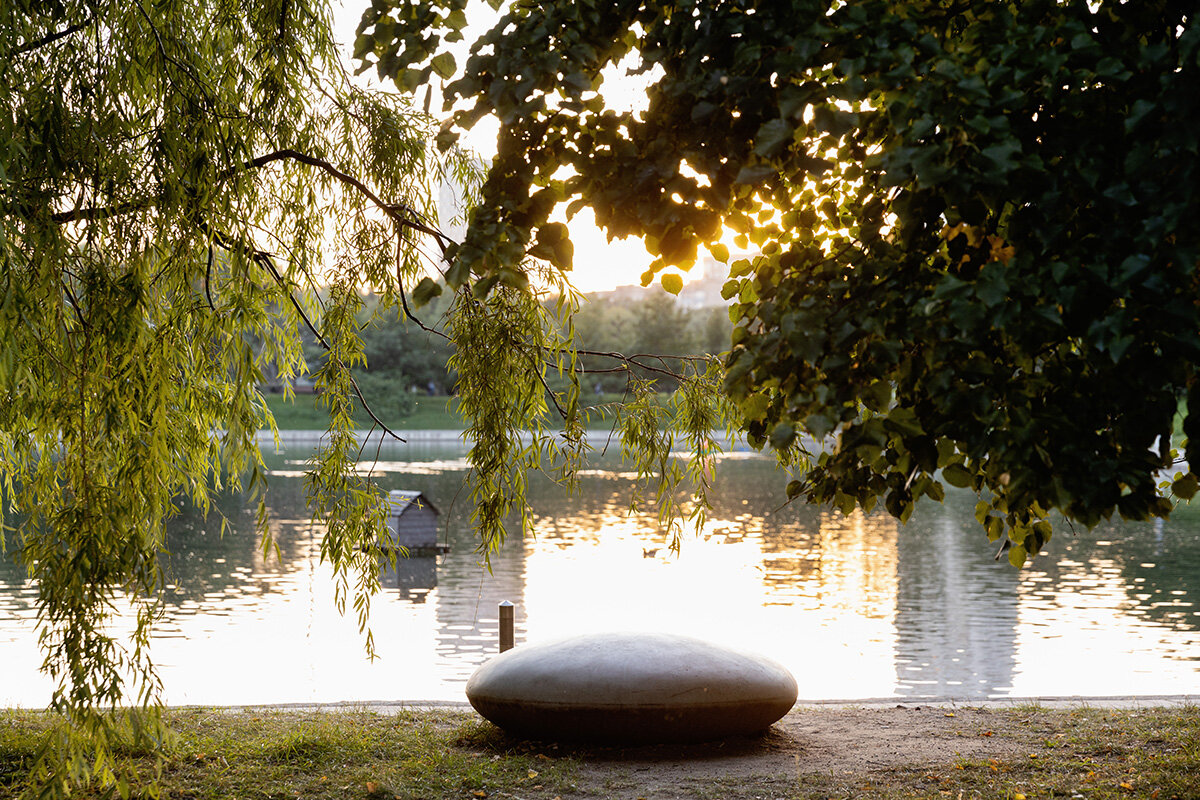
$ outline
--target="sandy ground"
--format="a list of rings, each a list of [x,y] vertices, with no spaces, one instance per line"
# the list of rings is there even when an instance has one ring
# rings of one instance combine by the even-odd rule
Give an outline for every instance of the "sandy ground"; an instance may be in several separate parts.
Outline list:
[[[1018,754],[1036,731],[1021,731],[1021,715],[999,714],[987,709],[940,706],[895,705],[888,707],[838,708],[823,707],[794,710],[762,736],[708,744],[630,748],[562,748],[580,761],[579,790],[561,798],[618,798],[773,797],[793,794],[800,784],[813,791],[825,785],[832,791],[842,790],[847,781],[860,785],[873,779],[884,782],[897,771],[932,773],[954,766],[955,762]]]
[[[693,800],[765,800],[777,798],[874,796],[909,793],[923,786],[936,797],[941,779],[960,764],[1016,757],[1023,759],[1056,733],[1051,716],[1037,713],[1039,709],[1108,708],[1196,705],[1196,697],[1178,698],[1109,698],[1102,702],[1065,699],[1027,703],[1003,702],[969,706],[944,701],[925,704],[888,702],[842,706],[818,704],[795,708],[763,735],[708,744],[623,748],[525,744],[532,752],[574,756],[581,766],[574,790],[559,795],[558,800]]]

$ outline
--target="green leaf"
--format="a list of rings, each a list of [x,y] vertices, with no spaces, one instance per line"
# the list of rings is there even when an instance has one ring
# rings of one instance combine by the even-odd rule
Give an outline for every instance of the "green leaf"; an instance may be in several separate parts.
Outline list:
[[[486,298],[493,288],[500,281],[500,273],[497,272],[485,275],[474,282],[471,286],[471,293],[474,298],[481,300]]]
[[[359,59],[373,51],[375,43],[374,37],[366,33],[357,35],[354,45],[352,58]]]
[[[552,261],[560,270],[569,271],[573,268],[574,245],[569,239],[564,238],[556,242],[553,246],[554,257]]]
[[[959,488],[966,488],[971,485],[973,476],[971,472],[964,467],[958,464],[952,464],[943,468],[942,473],[942,478],[952,486]]]
[[[1200,486],[1200,482],[1194,474],[1190,472],[1171,482],[1171,492],[1176,496],[1186,501],[1190,501],[1196,494]]]
[[[500,268],[499,275],[499,281],[504,285],[522,291],[527,291],[529,287],[529,280],[525,273],[509,267]]]
[[[1021,146],[1016,140],[1011,140],[985,148],[981,153],[1000,170],[1009,171],[1016,167],[1015,157],[1021,152]]]
[[[771,447],[776,450],[784,450],[794,442],[796,435],[794,428],[789,423],[781,422],[776,425],[772,428],[769,440]]]
[[[470,277],[470,264],[464,259],[460,257],[455,259],[445,273],[445,279],[448,286],[456,289],[464,285]]]
[[[420,308],[442,293],[442,287],[438,282],[429,277],[424,277],[416,286],[412,291],[412,296],[415,304]]]
[[[405,92],[411,93],[424,83],[427,74],[427,70],[410,69],[402,69],[394,78],[401,89]]]
[[[781,152],[788,143],[792,142],[793,128],[789,123],[781,119],[774,119],[761,126],[756,134],[754,151],[757,155],[767,158],[772,158]],[[750,182],[741,180],[739,175],[739,182]]]
[[[815,438],[820,439],[831,433],[835,426],[835,424],[826,414],[818,413],[807,416],[804,421],[805,426],[812,434]]]
[[[452,54],[448,52],[444,52],[434,57],[430,63],[435,73],[440,77],[444,79],[449,79],[455,74],[456,68],[456,63]]]
[[[539,228],[534,246],[530,248],[529,255],[548,261],[561,270],[568,271],[572,268],[574,251],[573,245],[568,237],[569,232],[565,223],[551,222],[543,225]]]
[[[771,176],[775,175],[777,171],[775,167],[770,165],[744,166],[737,175],[735,182],[739,184],[755,185],[761,183]]]
[[[740,405],[740,409],[744,417],[749,420],[754,420],[759,419],[763,416],[770,404],[770,396],[764,392],[757,392],[746,398]]]
[[[883,381],[875,381],[863,392],[862,399],[865,406],[869,409],[876,412],[881,412],[886,411],[891,400],[892,394],[892,388],[889,382]]]
[[[1132,104],[1130,112],[1124,122],[1124,128],[1127,133],[1132,133],[1146,116],[1157,107],[1157,103],[1152,100],[1144,98],[1139,98]]]

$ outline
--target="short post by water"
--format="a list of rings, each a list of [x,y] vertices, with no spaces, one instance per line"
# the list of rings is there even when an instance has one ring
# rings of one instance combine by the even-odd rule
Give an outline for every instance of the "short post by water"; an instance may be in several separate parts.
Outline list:
[[[514,604],[506,600],[499,603],[499,651],[504,652],[514,647],[514,614],[515,608]]]

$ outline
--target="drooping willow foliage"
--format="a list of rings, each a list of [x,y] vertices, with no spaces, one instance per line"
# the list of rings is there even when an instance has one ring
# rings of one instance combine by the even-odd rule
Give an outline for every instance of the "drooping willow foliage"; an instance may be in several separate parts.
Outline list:
[[[430,210],[429,193],[441,174],[467,179],[467,162],[428,150],[429,122],[397,98],[355,90],[342,75],[325,6],[303,3],[189,2],[6,3],[0,19],[0,463],[8,540],[37,582],[44,668],[57,685],[51,706],[69,722],[43,752],[35,771],[40,787],[63,795],[94,777],[101,786],[124,786],[109,757],[122,721],[105,710],[128,701],[154,708],[159,687],[147,645],[159,586],[163,525],[180,498],[207,510],[211,493],[233,483],[260,494],[265,482],[254,433],[270,418],[256,387],[268,365],[287,379],[303,368],[298,327],[311,321],[329,349],[314,377],[331,404],[333,436],[313,467],[317,511],[334,519],[325,551],[347,589],[352,574],[356,604],[369,594],[375,566],[364,563],[359,545],[382,527],[370,510],[372,491],[348,471],[346,396],[353,393],[349,370],[359,356],[352,311],[364,286],[393,299],[420,271],[413,230]],[[122,617],[134,618],[132,638],[124,639]],[[148,723],[137,732],[153,739],[159,728]]]
[[[362,455],[350,415],[360,394],[351,369],[364,360],[357,313],[369,291],[385,312],[410,315],[440,288],[438,271],[453,271],[452,243],[436,229],[433,197],[445,182],[471,192],[480,182],[476,158],[431,147],[438,126],[401,96],[359,88],[346,77],[331,32],[330,7],[316,0],[161,0],[14,0],[0,9],[0,469],[5,547],[23,561],[37,585],[44,669],[56,686],[50,707],[64,717],[32,769],[31,787],[46,796],[66,796],[83,786],[127,795],[130,777],[117,773],[111,753],[118,744],[154,748],[164,735],[157,711],[160,688],[148,644],[157,609],[164,524],[181,501],[208,510],[213,493],[234,485],[259,497],[259,525],[269,548],[263,493],[267,485],[255,432],[273,423],[257,387],[266,371],[287,381],[309,369],[332,421],[325,442],[314,456],[307,481],[313,513],[327,526],[320,553],[336,570],[339,607],[352,606],[364,631],[378,573],[376,543],[384,532],[382,495],[354,465]],[[482,553],[499,546],[514,516],[527,529],[526,471],[543,468],[568,482],[585,446],[570,316],[579,300],[559,270],[527,260],[495,278],[458,280],[448,322],[461,407],[470,424],[473,497]],[[325,354],[311,365],[302,358],[301,330],[317,340]],[[565,376],[567,389],[551,392],[547,376]],[[140,713],[114,713],[132,703]]]

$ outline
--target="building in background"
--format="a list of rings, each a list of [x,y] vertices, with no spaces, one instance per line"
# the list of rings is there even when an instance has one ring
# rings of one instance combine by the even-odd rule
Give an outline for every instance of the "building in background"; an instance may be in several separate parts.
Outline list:
[[[728,279],[729,267],[706,253],[698,259],[696,264],[687,274],[688,279],[676,299],[680,306],[690,310],[723,307],[729,303],[721,297],[722,288]],[[589,292],[588,296],[594,299],[622,303],[633,303],[645,298],[650,293],[669,294],[657,282],[647,287],[636,284],[620,285],[609,291]]]

